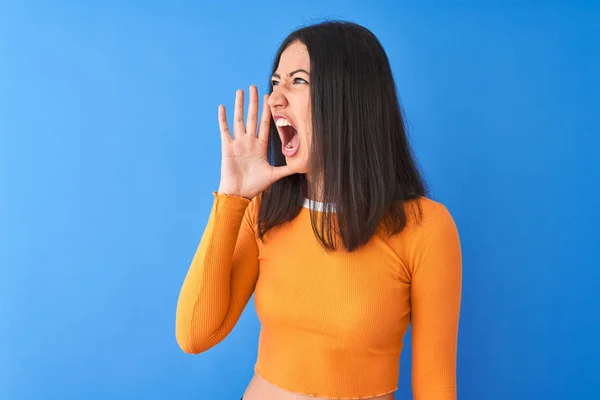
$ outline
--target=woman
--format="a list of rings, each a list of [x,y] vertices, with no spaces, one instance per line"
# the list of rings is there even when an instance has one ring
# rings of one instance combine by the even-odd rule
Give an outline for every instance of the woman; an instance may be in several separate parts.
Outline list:
[[[414,399],[456,399],[456,354],[461,288],[461,250],[456,225],[445,206],[429,198],[407,140],[389,61],[377,38],[368,30],[353,23],[331,21],[293,31],[282,44],[274,61],[269,95],[265,95],[259,123],[257,87],[251,86],[246,127],[243,120],[243,91],[237,91],[232,139],[223,106],[218,106],[222,145],[221,183],[205,230],[182,287],[177,309],[176,338],[184,352],[203,353],[224,339],[235,325],[253,292],[261,329],[255,373],[244,394],[243,400],[348,399],[393,400],[399,376],[399,360],[408,323],[412,323],[412,383]]]

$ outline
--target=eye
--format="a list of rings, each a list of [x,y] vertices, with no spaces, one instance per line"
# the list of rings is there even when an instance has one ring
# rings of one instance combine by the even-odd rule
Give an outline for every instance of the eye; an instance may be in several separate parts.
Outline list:
[[[271,82],[272,86],[276,86],[279,82],[275,80],[272,80]]]
[[[299,83],[308,83],[307,81],[301,78],[295,78],[294,81],[295,84],[298,81],[302,81]]]

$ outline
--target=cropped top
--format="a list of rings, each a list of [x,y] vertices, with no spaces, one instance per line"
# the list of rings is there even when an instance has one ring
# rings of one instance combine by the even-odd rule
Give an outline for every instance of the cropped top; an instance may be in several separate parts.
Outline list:
[[[403,231],[390,237],[383,232],[375,234],[366,245],[352,252],[341,250],[327,253],[313,232],[309,207],[318,203],[306,200],[305,206],[294,219],[269,231],[264,242],[257,237],[257,218],[260,196],[251,199],[213,192],[214,200],[208,221],[182,286],[176,310],[176,340],[184,352],[196,354],[208,350],[224,339],[234,327],[252,295],[261,326],[255,372],[265,379],[289,391],[318,397],[355,399],[373,397],[397,390],[404,335],[410,322],[412,335],[412,387],[415,400],[456,400],[456,372],[457,342],[462,280],[461,248],[457,228],[451,215],[443,204],[424,197],[407,202],[420,202],[423,218],[418,222],[407,212],[408,221]],[[327,209],[315,212],[332,212]]]

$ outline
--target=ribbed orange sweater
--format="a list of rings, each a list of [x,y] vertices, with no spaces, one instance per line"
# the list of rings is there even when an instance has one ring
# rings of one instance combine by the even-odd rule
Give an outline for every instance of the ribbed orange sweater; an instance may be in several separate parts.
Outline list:
[[[452,217],[444,205],[424,197],[419,198],[424,218],[419,225],[412,217],[402,232],[390,238],[378,233],[363,247],[352,253],[341,250],[328,253],[322,248],[311,227],[308,201],[296,219],[270,231],[264,243],[257,238],[257,219],[259,195],[252,200],[215,192],[213,205],[207,225],[182,287],[177,307],[176,336],[178,343],[186,353],[204,352],[223,340],[233,328],[253,293],[261,328],[255,372],[267,380],[287,390],[314,396],[333,398],[359,398],[372,397],[396,390],[399,374],[399,360],[408,323],[412,322],[412,386],[415,400],[456,399],[456,353],[462,277],[461,251],[458,233]]]

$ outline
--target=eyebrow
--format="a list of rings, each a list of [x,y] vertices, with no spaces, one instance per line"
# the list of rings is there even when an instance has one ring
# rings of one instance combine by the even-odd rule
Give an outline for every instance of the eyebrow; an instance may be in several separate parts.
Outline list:
[[[302,72],[303,72],[310,76],[310,73],[307,71],[303,69],[298,69],[289,73],[288,76],[292,77],[295,73]],[[273,77],[280,79],[281,78],[279,74],[275,72],[274,74],[273,72]]]

